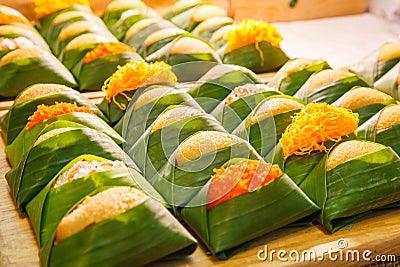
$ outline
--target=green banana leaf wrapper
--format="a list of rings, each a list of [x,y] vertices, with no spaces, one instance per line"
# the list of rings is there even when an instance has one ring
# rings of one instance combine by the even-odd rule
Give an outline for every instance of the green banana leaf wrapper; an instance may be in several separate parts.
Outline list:
[[[200,0],[198,1],[193,1],[193,3],[191,4],[186,5],[184,8],[181,8],[177,10],[175,10],[172,8],[165,13],[163,17],[165,19],[170,20],[174,17],[182,13],[195,7],[199,5],[201,5],[204,3]]]
[[[73,112],[73,113],[61,115],[51,118],[35,125],[31,129],[24,128],[10,145],[6,146],[5,150],[9,163],[10,161],[11,166],[15,167],[41,134],[44,128],[57,121],[65,121],[74,122],[79,124],[83,127],[87,127],[95,130],[99,132],[103,133],[113,139],[116,144],[121,145],[124,141],[122,137],[117,133],[104,121],[100,118],[94,115],[86,113],[80,112]]]
[[[286,75],[285,70],[285,65],[281,68],[279,70],[267,85],[275,88],[285,94],[293,96],[304,84],[309,78],[313,73],[326,69],[330,69],[331,68],[327,62],[325,61],[320,63],[313,66],[308,67],[302,70]],[[290,59],[286,64],[294,60],[296,59]]]
[[[266,101],[272,98],[286,98],[297,101],[301,104],[305,104],[303,102],[296,99],[292,97],[284,95],[273,95],[261,102],[254,110],[232,133],[244,139],[249,141],[250,143],[260,155],[264,158],[271,153],[276,146],[279,140],[289,124],[292,122],[292,116],[296,113],[300,111],[300,109],[285,112],[271,116],[252,125],[252,121],[253,115],[257,110]]]
[[[198,83],[191,88],[188,92],[199,104],[207,113],[211,113],[231,92],[235,88],[240,85],[261,83],[256,74],[249,70],[243,67],[234,65],[220,64],[222,65],[217,65],[209,70],[204,76],[199,79]]]
[[[7,113],[0,118],[0,126],[7,146],[13,142],[13,141],[23,129],[28,122],[28,118],[37,110],[38,105],[43,104],[48,105],[52,105],[58,102],[76,103],[79,106],[86,106],[90,108],[93,112],[95,114],[102,119],[108,122],[107,118],[103,114],[91,101],[77,91],[73,91],[65,93],[59,94],[55,94],[48,96],[42,97],[35,99],[29,100],[19,104],[13,104]]]
[[[154,177],[148,179],[150,183],[173,208],[177,213],[177,208],[182,207],[188,203],[207,183],[210,179],[214,168],[218,168],[232,158],[261,159],[260,157],[251,145],[246,140],[239,140],[241,141],[225,148],[209,153],[203,154],[195,160],[187,162],[181,166],[175,166],[175,155],[173,155]]]
[[[50,29],[51,26],[54,20],[59,14],[70,11],[82,11],[90,13],[92,12],[90,8],[90,7],[82,5],[72,5],[72,6],[52,13],[43,18],[38,21],[37,26],[42,36],[46,39],[49,33]]]
[[[309,94],[308,92],[309,82],[306,82],[297,92],[294,97],[299,99],[307,103],[321,103],[325,102],[326,103],[331,104],[337,100],[345,93],[355,86],[368,87],[368,84],[358,76],[354,74],[354,76],[347,77],[328,84],[321,87],[315,90]],[[308,81],[312,78],[310,77]]]
[[[224,54],[221,58],[225,64],[231,64],[240,65],[249,69],[256,73],[260,73],[269,72],[277,70],[285,64],[289,59],[288,57],[282,49],[272,46],[269,42],[263,41],[258,44],[260,52],[262,52],[262,58],[259,52],[254,44],[247,45]]]
[[[82,231],[54,245],[53,244],[54,235],[40,251],[40,255],[42,266],[83,266],[133,266],[142,266],[154,261],[162,259],[173,259],[185,257],[193,253],[197,247],[197,242],[189,233],[172,215],[162,204],[151,198],[147,198],[145,201],[129,210],[115,217],[89,227]]]
[[[104,13],[101,17],[108,29],[111,29],[114,25],[121,17],[121,15],[125,12],[129,10],[136,10],[140,11],[148,7],[142,1],[138,1],[134,0],[136,1],[131,1],[130,5],[124,6],[126,7],[119,8],[115,10],[110,10],[108,5]]]
[[[382,130],[377,130],[376,126],[380,115],[382,110],[376,114],[363,124],[357,129],[357,138],[370,141],[375,142],[391,147],[396,153],[400,155],[400,142],[399,138],[400,130],[400,125],[398,124]]]
[[[207,197],[210,183],[203,187],[195,197],[190,201],[188,206],[183,208],[180,213],[180,217],[190,226],[206,245],[209,250],[219,259],[227,259],[239,252],[248,248],[247,242],[306,217],[320,210],[293,182],[285,173],[281,176],[252,192],[241,195],[223,202],[207,210],[205,203],[207,203]]]
[[[46,185],[67,163],[76,157],[90,151],[91,154],[103,157],[112,160],[118,160],[122,161],[128,165],[136,168],[133,162],[113,140],[104,134],[88,128],[76,128],[76,123],[69,123],[73,126],[67,131],[54,136],[32,147],[24,156],[17,166],[6,173],[6,179],[10,187],[12,196],[17,206],[21,213],[25,213],[25,207]]]
[[[161,19],[157,21],[141,30],[132,36],[125,36],[123,42],[127,44],[132,47],[134,47],[141,56],[145,56],[144,52],[145,46],[144,44],[147,37],[152,34],[152,33],[162,29],[171,28],[175,28],[176,26],[170,22],[169,21]]]
[[[128,140],[128,145],[125,146],[126,149],[130,149],[129,144],[134,145],[137,141],[146,131],[162,112],[171,105],[184,105],[196,108],[201,109],[195,100],[190,95],[185,92],[175,92],[177,93],[166,94],[157,99],[146,104],[138,108],[135,107],[137,96],[132,99],[128,107],[124,117],[114,128],[123,136]],[[149,90],[156,89],[162,86],[149,86],[144,92]],[[171,89],[166,86],[166,90]]]
[[[272,91],[268,91],[259,93],[241,98],[233,102],[226,105],[226,98],[213,110],[211,114],[217,119],[228,132],[233,132],[248,116],[256,107],[262,101],[270,96],[275,95],[280,95],[280,92],[271,90]]]
[[[210,27],[206,29],[200,30],[199,27],[201,26],[201,22],[191,33],[199,37],[208,42],[210,42],[213,34],[218,30],[223,27],[228,25],[232,25],[233,23],[233,21],[226,21],[222,22],[217,25]]]
[[[390,95],[399,101],[400,97],[400,88],[398,83],[397,82],[398,77],[400,72],[400,62],[394,66],[385,74],[378,80],[374,83],[374,88],[379,90]]]
[[[45,53],[37,57],[26,58],[14,61],[0,67],[0,72],[3,75],[0,81],[0,99],[6,99],[16,97],[22,90],[31,85],[39,83],[56,83],[65,85],[74,88],[78,86],[73,76],[66,67],[61,64],[56,57],[49,53]]]
[[[20,25],[11,25],[14,29],[11,31],[4,31],[4,29],[10,27],[9,25],[0,25],[0,37],[8,38],[12,38],[23,37],[29,40],[34,44],[45,51],[51,52],[50,48],[46,42],[38,32],[32,27],[27,25],[23,25],[19,24]]]
[[[175,40],[179,37],[188,33],[182,30],[182,32],[178,32],[175,34],[171,36],[166,37],[147,45],[145,43],[142,50],[142,53],[143,57],[147,57],[153,54],[162,49],[169,44]]]
[[[136,170],[127,168],[126,167],[98,172],[92,173],[67,183],[56,188],[52,187],[59,176],[69,169],[76,163],[83,160],[90,161],[95,160],[99,162],[104,161],[104,158],[99,157],[88,154],[77,157],[66,165],[46,186],[27,206],[27,211],[38,241],[41,247],[45,245],[51,237],[61,220],[66,215],[80,202],[88,196],[99,192],[109,187],[116,186],[133,186],[138,189],[143,191],[159,200],[161,198],[156,192],[140,174]]]
[[[144,60],[137,53],[128,51],[120,54],[110,55],[104,56],[83,65],[83,62],[77,63],[80,64],[80,68],[76,67],[75,69],[77,72],[79,68],[79,74],[77,75],[79,84],[79,89],[82,91],[100,91],[105,81],[117,70],[118,66],[122,66],[132,60]]]
[[[301,184],[300,187],[317,205],[321,207],[321,213],[319,217],[319,221],[328,231],[332,233],[354,222],[358,219],[365,213],[374,209],[399,201],[400,197],[400,175],[399,173],[400,161],[399,157],[391,148],[387,147],[377,151],[345,162],[339,165],[330,171],[326,171],[326,161],[329,154],[328,152],[313,170]]]
[[[200,114],[178,121],[151,133],[152,127],[147,130],[132,147],[124,146],[124,151],[131,157],[147,179],[151,180],[156,175],[172,156],[180,143],[198,131],[219,131],[224,132],[224,130],[216,119],[212,116],[208,114]],[[164,111],[167,111],[180,106],[172,106]]]

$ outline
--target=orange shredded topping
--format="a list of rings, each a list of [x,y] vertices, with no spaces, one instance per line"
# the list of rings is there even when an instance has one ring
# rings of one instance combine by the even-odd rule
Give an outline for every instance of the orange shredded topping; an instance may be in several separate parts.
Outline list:
[[[2,24],[19,23],[28,24],[27,21],[18,16],[6,14],[0,14],[0,25]]]
[[[171,66],[163,62],[148,63],[144,61],[134,60],[121,67],[119,65],[117,71],[105,81],[102,89],[106,94],[106,100],[109,102],[113,101],[121,110],[125,110],[127,106],[116,101],[116,96],[121,95],[129,101],[132,99],[125,93],[127,92],[135,90],[146,84],[168,82],[172,79],[169,71],[166,75],[160,75],[163,71],[171,69]],[[173,79],[176,79],[175,75]]]
[[[86,54],[84,59],[83,64],[86,64],[96,59],[106,56],[110,55],[121,54],[128,51],[135,52],[137,50],[121,42],[114,42],[106,43],[102,42],[97,45],[94,49],[90,51]]]
[[[325,103],[314,103],[308,105],[292,117],[292,122],[286,129],[280,141],[282,146],[284,159],[286,159],[293,154],[298,155],[302,155],[309,154],[313,151],[327,151],[324,142],[330,140],[336,142],[340,141],[341,137],[355,132],[358,126],[358,114],[348,109],[334,107]]]
[[[25,128],[29,129],[35,125],[46,120],[60,115],[67,114],[74,112],[83,112],[91,114],[93,114],[93,112],[89,107],[85,106],[80,107],[75,103],[68,103],[62,102],[60,103],[56,102],[56,104],[49,106],[43,104],[38,106],[37,110],[28,118],[28,122]]]
[[[274,165],[256,160],[243,160],[242,162],[213,170],[215,174],[213,175],[208,194],[207,203],[207,210],[221,203],[246,193],[251,192],[263,186],[284,174],[278,165]]]
[[[241,22],[234,26],[232,28],[228,33],[225,38],[228,43],[228,46],[225,53],[228,53],[234,50],[250,44],[255,44],[255,46],[260,55],[261,62],[264,62],[263,54],[259,46],[259,42],[265,41],[269,42],[272,46],[280,48],[280,43],[283,39],[280,34],[274,26],[262,20],[243,19]]]
[[[34,12],[35,10],[36,17],[37,19],[41,19],[45,17],[50,14],[63,9],[68,8],[74,5],[80,5],[89,6],[90,8],[90,4],[88,0],[38,0],[34,0],[35,7]]]

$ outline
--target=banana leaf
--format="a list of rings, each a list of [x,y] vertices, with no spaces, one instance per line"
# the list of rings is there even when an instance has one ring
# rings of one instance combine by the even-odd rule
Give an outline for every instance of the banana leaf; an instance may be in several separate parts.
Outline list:
[[[152,127],[149,128],[131,148],[127,147],[124,147],[124,151],[131,157],[147,179],[153,178],[167,162],[182,141],[199,131],[219,131],[224,132],[224,130],[216,119],[208,114],[200,114],[179,121],[166,126],[156,131],[151,132]]]
[[[199,28],[201,25],[201,23],[195,28],[194,29],[191,33],[195,35],[208,42],[210,42],[213,34],[218,30],[223,27],[228,25],[232,25],[233,23],[233,21],[227,21],[229,20],[221,22],[217,25],[213,26],[206,29],[200,30]],[[229,18],[228,16],[227,18]]]
[[[200,0],[198,1],[193,1],[193,3],[191,4],[188,3],[185,7],[182,8],[182,7],[176,10],[173,9],[175,8],[172,8],[164,14],[163,18],[169,20],[170,20],[174,17],[180,14],[197,6],[202,5],[205,3]]]
[[[173,155],[154,177],[148,179],[150,183],[158,191],[168,204],[175,208],[175,213],[177,207],[181,207],[187,204],[203,187],[211,178],[214,168],[218,168],[232,158],[261,159],[260,157],[247,141],[241,139],[241,141],[230,146],[210,153],[203,154],[198,158],[192,161],[187,162],[181,166],[175,166],[175,155]]]
[[[0,24],[0,37],[8,38],[12,38],[23,37],[29,40],[34,44],[45,51],[50,52],[52,52],[51,51],[45,40],[42,37],[34,28],[26,25],[15,25],[11,26],[15,29],[11,32],[5,31],[2,29],[10,27],[6,25],[2,26]]]
[[[51,124],[56,121],[66,121],[75,122],[81,125],[95,130],[99,132],[103,133],[113,139],[116,144],[121,145],[124,141],[122,137],[118,134],[104,121],[97,116],[86,113],[78,112],[68,114],[60,115],[49,119],[35,125],[29,129],[24,128],[10,145],[6,146],[5,152],[9,161],[11,166],[15,167],[22,158],[24,154],[28,151],[38,137],[42,132],[42,130]]]
[[[322,211],[319,217],[319,222],[331,233],[336,231],[354,222],[361,217],[364,213],[400,200],[400,176],[399,172],[400,164],[400,158],[391,148],[387,147],[377,151],[345,162],[333,169],[327,172],[326,167],[327,153],[313,170],[301,184],[300,188],[320,207]]]
[[[220,103],[223,100],[230,94],[233,89],[240,85],[261,83],[257,76],[251,71],[243,67],[232,65],[220,64],[222,65],[217,65],[208,71],[204,76],[199,79],[198,83],[191,88],[188,92],[199,104],[207,113],[211,113]]]
[[[92,61],[86,64],[82,63],[79,72],[78,77],[79,85],[79,89],[83,91],[86,90],[90,91],[97,90],[101,90],[105,80],[106,80],[116,71],[118,66],[122,66],[132,60],[143,60],[137,53],[131,52],[125,52],[118,54],[105,56]],[[95,74],[93,73],[95,70]]]
[[[155,53],[169,44],[175,40],[179,37],[187,34],[186,32],[182,32],[178,33],[177,31],[177,33],[171,36],[169,36],[154,42],[148,45],[147,46],[144,42],[144,49],[143,47],[142,53],[143,57],[147,57]]]
[[[341,97],[345,93],[355,86],[368,87],[368,84],[356,75],[348,77],[340,79],[332,83],[323,86],[315,90],[309,94],[308,91],[309,83],[307,82],[300,88],[294,96],[295,97],[307,103],[321,103],[325,102],[331,104]]]
[[[320,63],[313,66],[308,67],[302,70],[286,75],[285,70],[285,66],[282,67],[274,76],[267,85],[275,88],[283,93],[287,95],[293,95],[300,89],[313,73],[326,69],[330,69],[329,64],[325,61]],[[290,59],[288,63],[294,60],[296,59]]]
[[[76,158],[67,164],[26,207],[27,211],[40,246],[44,246],[53,234],[62,218],[66,215],[80,202],[88,195],[93,195],[103,190],[108,187],[115,186],[133,186],[138,189],[144,191],[150,195],[159,199],[156,192],[138,172],[132,169],[125,168],[113,169],[89,174],[84,177],[74,180],[56,188],[52,188],[53,183],[57,180],[58,176],[68,170],[76,163],[83,160],[91,161],[95,160],[101,162],[104,158],[91,155],[83,155]]]
[[[270,96],[276,95],[280,95],[280,92],[271,90],[265,92],[259,93],[241,98],[227,105],[225,103],[226,99],[219,104],[211,113],[222,125],[228,132],[233,132],[243,121],[256,107],[262,101]]]
[[[209,184],[203,187],[201,191],[190,201],[188,205],[181,210],[180,216],[194,231],[206,245],[209,250],[219,259],[227,259],[239,252],[245,250],[248,246],[246,243],[251,240],[285,226],[317,212],[319,209],[292,181],[285,173],[284,175],[270,182],[264,186],[254,191],[236,197],[221,203],[211,209],[207,210],[206,206]]]
[[[12,98],[18,95],[22,90],[31,85],[39,83],[56,83],[65,85],[71,87],[77,87],[76,81],[71,73],[50,53],[46,53],[37,57],[31,58],[26,58],[14,61],[0,67],[0,73],[2,73],[2,78],[0,81],[0,99]]]
[[[151,14],[147,14],[147,12],[141,12],[139,13],[135,13],[126,18],[122,17],[120,17],[118,21],[110,28],[110,30],[118,40],[122,41],[125,37],[126,34],[130,27],[131,27],[136,23],[141,20],[148,18],[154,17],[154,15],[152,16]]]
[[[148,26],[131,36],[130,37],[126,36],[125,37],[123,42],[127,44],[132,47],[134,47],[141,56],[144,56],[144,52],[145,46],[144,44],[147,37],[152,34],[152,33],[162,29],[171,28],[175,28],[176,26],[170,22],[166,20],[161,20],[161,19]]]
[[[105,11],[101,18],[104,22],[108,29],[111,29],[114,25],[120,18],[122,14],[126,11],[131,10],[138,10],[138,11],[142,10],[147,7],[142,1],[138,0],[133,0],[135,1],[131,1],[130,5],[122,8],[119,8],[115,10],[110,10],[108,5]]]
[[[92,12],[90,8],[90,7],[82,5],[71,5],[73,6],[57,11],[52,13],[43,18],[38,21],[38,27],[39,31],[44,38],[46,39],[53,21],[59,14],[70,11],[81,11],[90,13]]]
[[[400,155],[400,141],[398,137],[400,136],[400,125],[398,124],[382,130],[377,131],[376,127],[380,115],[382,110],[376,114],[363,124],[357,129],[357,138],[369,141],[375,142],[391,147],[396,153]]]
[[[179,258],[187,256],[193,253],[197,246],[196,241],[187,231],[169,212],[162,204],[151,198],[147,198],[144,202],[121,214],[115,217],[93,225],[58,243],[53,245],[54,235],[40,251],[40,255],[42,266],[87,266],[133,266],[141,266],[163,258]]]
[[[400,91],[399,86],[397,82],[400,71],[400,63],[398,63],[378,80],[374,83],[374,88],[386,93],[399,100],[400,98]]]
[[[223,62],[226,64],[231,64],[240,65],[249,69],[256,73],[260,73],[269,72],[277,70],[286,63],[289,59],[287,55],[279,48],[273,46],[269,43],[265,41],[258,43],[258,50],[254,44],[247,45],[224,54],[222,57]],[[260,57],[260,53],[262,53],[262,57]]]
[[[10,187],[12,196],[16,203],[21,213],[25,213],[25,207],[67,163],[76,157],[90,151],[91,154],[103,157],[112,160],[120,160],[124,162],[129,166],[134,167],[134,163],[112,139],[104,134],[88,128],[72,128],[66,132],[61,133],[46,140],[31,148],[24,156],[16,167],[6,173],[6,179]]]
[[[52,105],[56,102],[60,102],[75,103],[79,106],[86,106],[90,108],[93,112],[95,114],[102,119],[108,122],[107,118],[103,115],[101,111],[88,99],[77,91],[73,91],[67,93],[59,94],[55,94],[48,96],[42,97],[35,99],[29,100],[19,104],[15,104],[11,107],[7,113],[0,118],[0,124],[2,132],[7,145],[11,144],[28,122],[28,118],[37,110],[37,106],[41,104]]]

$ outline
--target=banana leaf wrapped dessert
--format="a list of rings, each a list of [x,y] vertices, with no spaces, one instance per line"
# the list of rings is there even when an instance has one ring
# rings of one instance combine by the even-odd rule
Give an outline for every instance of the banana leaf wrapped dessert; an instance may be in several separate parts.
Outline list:
[[[88,151],[92,154],[112,160],[118,160],[122,161],[128,165],[134,167],[134,163],[110,137],[102,133],[73,122],[63,121],[65,123],[55,122],[44,129],[42,133],[31,147],[25,154],[19,163],[5,175],[11,190],[11,194],[17,206],[21,213],[25,213],[25,207],[47,184],[68,162]]]
[[[303,85],[313,73],[326,69],[330,69],[329,64],[325,61],[321,59],[296,58],[290,60],[283,66],[280,69],[267,85],[275,88],[285,94],[290,95],[294,95]]]
[[[37,46],[39,48],[40,48],[45,51],[50,52],[50,48],[40,34],[30,25],[21,25],[17,24],[19,25],[0,25],[0,37],[8,38],[12,38],[23,37],[27,39]]]
[[[105,10],[102,16],[102,19],[108,28],[111,29],[114,25],[120,18],[123,13],[128,10],[143,10],[147,8],[148,8],[145,3],[139,0],[114,0],[109,3],[105,9]]]
[[[226,259],[238,252],[245,249],[245,243],[249,241],[314,213],[320,210],[292,181],[279,167],[261,160],[252,160],[240,158],[235,158],[214,169],[210,181],[201,190],[181,211],[180,216],[197,234],[203,241],[209,250],[220,259]]]
[[[334,232],[351,223],[352,223],[366,212],[400,200],[400,177],[399,173],[400,163],[400,158],[392,149],[383,145],[373,142],[357,140],[350,140],[339,143],[330,150],[301,184],[300,187],[317,205],[321,207],[321,213],[319,217],[319,222],[330,232]]]
[[[151,33],[145,40],[142,52],[143,56],[146,57],[158,51],[179,37],[183,35],[188,34],[188,32],[182,29],[174,27],[166,27],[168,28],[161,29]]]
[[[165,200],[175,208],[184,206],[194,197],[209,180],[213,169],[217,168],[232,158],[260,159],[260,157],[247,141],[221,130],[203,131],[200,130],[180,143],[174,154],[169,158],[167,162],[154,177],[150,178],[149,181]]]
[[[289,59],[280,46],[280,44],[283,38],[282,37],[275,27],[262,20],[256,20],[244,19],[232,27],[224,37],[226,41],[225,49],[222,49],[221,58],[225,64],[233,64],[243,66],[257,73],[269,72],[277,70],[286,63]]]
[[[279,92],[274,90],[274,89],[263,84],[244,84],[246,85],[241,85],[233,89],[231,93],[213,110],[211,114],[217,119],[228,132],[231,132],[239,126],[242,122],[252,111],[262,101],[270,96],[282,94]]]
[[[386,93],[390,95],[398,100],[400,99],[400,91],[399,87],[400,81],[400,62],[399,62],[388,71],[378,80],[372,86],[376,89]]]
[[[226,42],[225,37],[228,33],[229,31],[233,29],[233,24],[229,25],[226,25],[215,31],[212,35],[209,41],[211,45],[212,45],[219,55],[223,54],[224,50],[225,51],[227,43]]]
[[[74,104],[62,102],[56,104],[47,106],[49,105],[40,104],[37,109],[28,119],[28,123],[18,135],[12,143],[6,146],[5,152],[9,161],[12,166],[16,166],[44,129],[50,124],[56,121],[63,121],[74,122],[78,124],[89,128],[94,129],[107,135],[111,138],[118,144],[122,144],[123,140],[121,136],[114,131],[105,121],[95,115],[89,107],[85,106],[77,106],[74,102]]]
[[[212,3],[208,2],[188,0],[182,0],[177,2],[172,6],[171,10],[164,15],[164,18],[169,20],[179,27],[186,30],[190,32],[197,26],[202,22],[209,18],[216,17],[227,16],[227,11]]]
[[[132,186],[116,186],[109,188],[104,188],[98,192],[81,200],[61,221],[52,237],[40,252],[40,258],[43,266],[70,266],[70,264],[82,266],[108,266],[113,265],[126,266],[130,265],[141,266],[162,258],[175,258],[190,255],[197,247],[196,241],[187,231],[169,212],[163,205]]]
[[[188,90],[188,93],[192,95],[200,105],[206,112],[211,113],[231,92],[233,90],[238,86],[249,84],[260,84],[261,82],[253,72],[241,66],[224,64],[220,64],[212,67],[207,73],[203,75],[193,87]]]
[[[208,42],[211,40],[213,34],[218,30],[223,27],[227,25],[232,25],[233,23],[233,19],[229,17],[223,16],[219,17],[212,17],[205,20],[198,25],[191,33],[199,37]]]
[[[19,24],[32,26],[31,25],[28,19],[18,11],[17,10],[7,6],[1,5],[0,6],[0,25],[6,24],[8,25],[12,25],[14,24],[19,25]]]
[[[358,127],[358,115],[347,109],[334,107],[325,103],[314,103],[308,105],[293,116],[292,121],[285,130],[276,148],[271,151],[276,155],[267,155],[265,158],[279,164],[298,186],[326,154],[327,151],[336,143],[353,135]]]
[[[36,47],[36,45],[29,40],[24,37],[8,38],[0,37],[0,59],[10,52],[11,52],[17,49],[25,48],[29,48]]]
[[[389,95],[375,89],[370,88],[366,87],[354,87],[343,95],[337,100],[332,104],[335,106],[350,109],[354,112],[359,114],[359,125],[363,124],[366,121],[381,110],[383,108],[388,105],[397,103],[395,99]]]
[[[341,97],[345,93],[355,86],[368,87],[365,81],[355,74],[343,69],[338,69],[334,70],[330,69],[327,69],[317,72],[310,76],[306,83],[293,95],[297,98],[307,103],[315,103],[313,102],[321,103],[325,102],[326,103],[331,104]]]
[[[57,58],[50,53],[37,47],[29,47],[27,48],[19,48],[12,51],[3,56],[0,60],[0,71],[2,74],[2,78],[0,81],[0,98],[4,99],[16,97],[22,90],[31,85],[39,83],[57,83],[72,87],[78,87],[73,76],[61,63]]]
[[[357,131],[357,138],[363,139],[389,146],[398,154],[400,155],[400,142],[398,137],[400,132],[400,105],[389,105],[381,110],[358,128]]]
[[[118,66],[122,66],[131,61],[132,60],[142,60],[142,58],[137,54],[135,49],[120,42],[111,42],[107,43],[100,43],[94,48],[88,52],[86,54],[81,64],[80,62],[74,69],[75,74],[78,78],[79,86],[80,90],[101,90],[104,83],[118,68]],[[96,74],[93,74],[93,70],[96,70]]]
[[[381,78],[397,64],[400,60],[400,43],[392,42],[387,42],[379,48],[368,55],[358,63],[351,67],[350,70],[355,73],[359,76],[371,86],[378,80]]]
[[[171,70],[171,66],[163,62],[148,63],[144,61],[140,61],[134,60],[121,67],[106,80],[102,88],[106,95],[99,107],[104,113],[113,125],[119,122],[124,115],[127,107],[130,101],[134,96],[138,89],[143,89],[151,85],[160,84],[168,85],[169,84],[176,84],[176,76]]]
[[[292,97],[284,95],[272,95],[259,103],[243,122],[240,126],[235,129],[232,133],[242,138],[249,140],[250,143],[262,157],[266,157],[277,144],[288,126],[292,123],[292,117],[303,108],[305,107],[304,103],[301,101]]]
[[[47,105],[52,105],[58,102],[63,102],[74,103],[78,106],[87,106],[95,114],[103,120],[107,120],[100,110],[90,101],[84,96],[75,90],[66,86],[57,84],[37,84],[27,88],[19,94],[7,113],[1,117],[0,122],[1,129],[7,146],[14,140],[27,124],[29,118],[37,109],[38,105],[44,104]]]
[[[180,144],[189,137],[200,131],[225,131],[213,116],[206,114],[203,110],[183,105],[177,106],[171,106],[164,110],[149,128],[129,150],[124,147],[125,152],[131,157],[142,171],[144,176],[150,180],[156,175],[172,156]]]

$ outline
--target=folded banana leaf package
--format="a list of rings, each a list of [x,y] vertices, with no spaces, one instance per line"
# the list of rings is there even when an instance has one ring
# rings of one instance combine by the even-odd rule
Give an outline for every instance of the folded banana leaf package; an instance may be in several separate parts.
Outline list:
[[[232,27],[224,37],[226,42],[225,49],[221,49],[221,58],[225,64],[233,64],[243,66],[257,73],[269,72],[277,70],[286,63],[289,59],[280,46],[283,37],[278,32],[275,27],[261,20],[245,19]]]
[[[134,60],[121,67],[106,80],[102,88],[106,95],[102,102],[100,103],[99,107],[110,121],[112,125],[116,124],[123,118],[129,103],[132,99],[137,91],[143,90],[151,85],[161,84],[164,85],[174,85],[178,81],[175,75],[171,70],[171,66],[163,62],[148,63],[144,61],[140,61]]]
[[[350,71],[358,75],[371,86],[378,80],[394,67],[400,60],[400,43],[391,42],[387,42],[377,49],[373,51],[358,63],[350,67]]]
[[[389,95],[375,89],[370,88],[366,87],[354,87],[347,92],[332,104],[337,107],[347,108],[358,114],[359,114],[359,125],[361,125],[377,113],[382,109],[388,105],[396,104],[396,100]]]
[[[392,149],[383,145],[373,142],[357,140],[352,140],[339,143],[330,150],[301,184],[300,187],[317,205],[321,207],[321,213],[319,217],[319,222],[331,233],[336,231],[354,222],[365,213],[371,210],[396,202],[400,200],[400,176],[399,172],[400,164],[400,158]]]
[[[107,188],[104,187],[94,194],[80,200],[68,214],[64,216],[49,240],[40,251],[40,255],[42,266],[94,266],[141,266],[162,258],[171,259],[184,257],[193,253],[197,246],[196,241],[162,204],[133,186],[116,186]]]
[[[400,91],[399,87],[400,81],[399,76],[400,78],[400,62],[394,66],[378,80],[373,84],[374,88],[390,95],[398,100],[400,99]]]
[[[357,138],[379,143],[390,147],[398,154],[400,155],[400,142],[399,138],[400,128],[400,105],[391,105],[384,108],[359,127],[357,130]]]
[[[179,27],[186,30],[190,32],[196,28],[199,24],[209,18],[216,17],[227,16],[227,12],[222,8],[214,4],[209,2],[197,1],[184,1],[178,1],[172,6],[171,10],[164,15],[164,18],[169,20]]]
[[[260,157],[247,141],[223,131],[211,130],[213,131],[199,131],[189,137],[180,143],[174,154],[168,160],[156,175],[148,180],[163,197],[165,201],[176,209],[185,205],[194,197],[209,180],[213,169],[217,168],[230,159],[235,157],[251,159],[260,159]]]
[[[75,90],[66,86],[57,84],[36,84],[25,89],[20,93],[7,113],[0,118],[0,124],[3,135],[7,145],[11,144],[14,140],[27,124],[29,122],[29,118],[37,109],[40,104],[51,105],[56,104],[56,102],[65,102],[75,104],[80,107],[88,107],[92,112],[103,120],[108,121],[102,113],[93,103],[84,96]]]
[[[237,86],[248,84],[260,84],[261,82],[255,73],[241,66],[224,64],[219,64],[214,66],[205,74],[201,77],[193,87],[188,90],[188,92],[199,104],[207,113],[211,113]]]
[[[232,25],[233,23],[233,19],[229,17],[225,16],[220,16],[216,17],[212,17],[205,20],[198,25],[196,27],[191,33],[199,37],[208,42],[210,42],[213,34],[221,28],[228,25]]]
[[[292,118],[294,114],[298,113],[301,109],[305,107],[303,102],[290,96],[282,95],[272,95],[261,102],[232,133],[244,139],[248,140],[255,149],[262,157],[266,157],[275,147],[288,126],[292,123]]]
[[[126,11],[131,10],[136,10],[140,11],[145,9],[148,8],[145,3],[139,0],[114,0],[109,3],[105,9],[105,10],[102,16],[102,19],[108,28],[111,29],[114,25],[120,18],[122,14]]]
[[[283,66],[278,71],[268,84],[270,86],[275,88],[283,93],[287,95],[294,95],[303,85],[309,78],[313,73],[326,69],[330,69],[329,65],[325,60],[320,59],[296,58],[290,60]]]
[[[0,5],[0,14],[1,20],[0,24],[7,24],[11,21],[13,22],[11,23],[21,24],[25,24],[29,25],[30,23],[28,19],[17,10],[13,8],[4,5]]]
[[[188,34],[188,32],[182,29],[175,27],[167,27],[153,32],[145,39],[144,44],[142,51],[142,55],[145,57],[149,56],[158,51],[164,47],[169,44],[180,36]]]
[[[219,104],[211,113],[222,125],[228,132],[231,132],[239,126],[257,106],[261,102],[270,96],[277,95],[281,95],[281,93],[263,84],[248,84],[240,86],[233,89],[231,93],[222,101]]]
[[[292,121],[287,127],[282,135],[276,148],[272,149],[270,153],[263,157],[268,161],[278,164],[298,186],[303,181],[320,161],[330,148],[336,143],[344,139],[353,138],[358,126],[358,115],[347,109],[334,107],[325,103],[314,103],[308,105],[293,115]]]
[[[9,38],[13,38],[22,37],[29,40],[31,42],[36,46],[41,49],[45,51],[50,52],[50,49],[46,42],[38,32],[31,25],[19,24],[17,25],[0,25],[0,37]]]
[[[131,166],[134,166],[133,162],[111,138],[104,134],[93,129],[88,128],[76,123],[72,122],[63,121],[63,123],[53,122],[59,126],[62,124],[61,128],[54,128],[51,123],[43,132],[28,151],[23,157],[16,167],[6,173],[6,179],[10,187],[12,196],[19,210],[23,213],[25,212],[25,206],[37,195],[65,164],[74,158],[89,151],[94,155],[101,156],[111,160],[120,160]]]
[[[11,165],[15,167],[32,145],[41,133],[43,129],[47,127],[50,124],[57,121],[64,121],[73,122],[89,128],[94,129],[107,135],[114,140],[117,144],[121,145],[123,141],[122,137],[113,130],[105,121],[98,117],[91,111],[89,107],[79,107],[75,104],[62,102],[50,106],[44,105],[39,105],[37,110],[29,117],[29,122],[18,135],[12,143],[5,148],[5,152]]]
[[[246,242],[289,224],[316,212],[320,209],[298,188],[288,176],[282,172],[278,165],[273,165],[261,160],[253,160],[234,158],[215,169],[210,181],[199,192],[180,212],[180,216],[196,233],[202,240],[210,251],[220,259],[227,259],[242,250],[246,249]]]
[[[338,69],[334,70],[330,69],[326,69],[312,74],[307,81],[293,96],[307,103],[326,103],[331,104],[341,97],[345,93],[355,86],[368,87],[367,83],[358,76],[346,70]]]
[[[74,68],[75,74],[78,78],[79,87],[81,91],[86,90],[101,90],[104,83],[113,73],[117,71],[118,66],[123,66],[132,60],[142,60],[142,58],[137,54],[135,49],[128,46],[120,42],[112,42],[108,43],[100,43],[94,48],[88,52],[86,54],[81,63],[80,63]],[[95,75],[93,72],[95,69]]]
[[[124,150],[135,162],[142,172],[145,177],[150,180],[158,173],[171,157],[182,142],[194,134],[200,131],[219,131],[223,132],[224,130],[219,123],[213,116],[207,114],[202,110],[187,106],[179,105],[168,107],[154,122],[149,128],[131,148],[124,146]]]
[[[232,30],[234,27],[234,25],[232,24],[228,24],[215,31],[212,35],[209,41],[211,45],[212,45],[219,55],[223,54],[224,50],[225,51],[227,44],[225,37],[227,36],[228,32]]]

